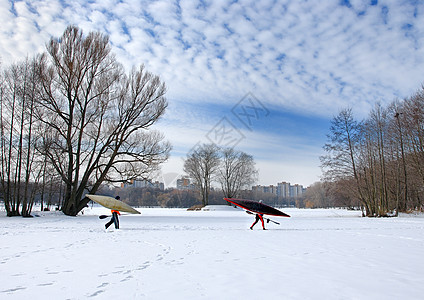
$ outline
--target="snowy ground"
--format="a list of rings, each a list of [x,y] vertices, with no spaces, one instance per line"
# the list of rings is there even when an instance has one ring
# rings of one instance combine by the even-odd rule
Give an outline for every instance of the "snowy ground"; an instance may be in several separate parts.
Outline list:
[[[267,223],[268,231],[262,231],[258,223],[253,231],[248,229],[254,218],[239,210],[231,209],[189,212],[181,209],[141,209],[142,215],[121,216],[121,230],[104,229],[105,220],[99,220],[98,215],[109,212],[105,209],[96,207],[86,211],[83,216],[69,217],[57,212],[36,213],[39,217],[29,218],[8,218],[0,211],[0,299],[256,299],[424,299],[424,218],[415,216],[379,219],[359,218],[360,213],[342,210],[307,210],[285,209],[293,218],[273,218],[282,225]]]

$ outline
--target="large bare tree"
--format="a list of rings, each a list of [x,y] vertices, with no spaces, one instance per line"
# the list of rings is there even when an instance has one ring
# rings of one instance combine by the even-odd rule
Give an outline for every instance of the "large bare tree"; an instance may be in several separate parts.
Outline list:
[[[49,128],[43,147],[43,151],[64,183],[65,191],[62,209],[66,215],[75,215],[87,204],[88,199],[83,197],[86,192],[95,193],[103,182],[123,181],[145,176],[158,168],[159,164],[165,161],[168,157],[171,145],[163,140],[163,136],[155,131],[148,130],[163,114],[167,106],[165,84],[156,76],[145,70],[144,66],[134,69],[127,75],[112,53],[110,44],[107,36],[97,32],[91,32],[84,36],[82,30],[70,25],[59,39],[52,38],[47,45],[47,50],[41,58],[39,72],[42,88],[37,113],[38,119]]]
[[[222,159],[219,171],[218,179],[225,197],[230,198],[234,198],[238,197],[242,189],[251,185],[257,180],[258,172],[255,168],[255,163],[253,157],[241,151],[238,151],[233,148],[226,148],[222,150]]]
[[[208,205],[208,201],[209,193],[211,188],[211,184],[218,171],[220,163],[220,151],[219,147],[214,144],[205,144],[200,146],[188,154],[184,162],[184,170],[194,181],[196,185],[200,190],[200,192],[202,199],[202,205]]]

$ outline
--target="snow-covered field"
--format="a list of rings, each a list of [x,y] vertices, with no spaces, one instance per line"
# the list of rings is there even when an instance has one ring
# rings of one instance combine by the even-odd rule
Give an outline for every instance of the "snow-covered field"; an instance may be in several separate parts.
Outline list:
[[[68,217],[58,212],[34,212],[35,218],[7,218],[0,212],[0,299],[256,299],[424,299],[424,218],[417,216],[377,219],[361,218],[359,212],[340,210],[307,210],[285,209],[293,218],[272,218],[282,224],[266,224],[269,230],[263,231],[258,223],[252,232],[249,227],[254,218],[240,210],[227,207],[219,210],[190,212],[182,209],[140,209],[142,215],[121,215],[121,230],[114,230],[113,225],[106,231],[103,226],[109,219],[99,220],[98,215],[109,213],[106,209],[95,207],[76,217]]]

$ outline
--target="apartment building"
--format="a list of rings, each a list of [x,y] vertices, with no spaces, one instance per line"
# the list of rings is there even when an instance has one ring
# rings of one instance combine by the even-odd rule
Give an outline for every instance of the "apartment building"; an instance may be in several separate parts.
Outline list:
[[[281,182],[276,185],[272,185],[266,186],[260,185],[252,186],[252,191],[264,193],[269,193],[277,196],[283,198],[296,198],[302,196],[306,189],[301,185],[297,184],[291,185],[290,183],[286,182]]]

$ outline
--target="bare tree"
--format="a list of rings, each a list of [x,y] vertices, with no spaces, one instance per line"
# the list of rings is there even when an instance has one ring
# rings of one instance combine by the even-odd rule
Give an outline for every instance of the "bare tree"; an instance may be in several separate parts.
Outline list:
[[[147,131],[163,114],[167,106],[165,84],[161,82],[160,78],[146,71],[143,66],[132,70],[129,75],[125,75],[122,67],[111,53],[108,37],[100,33],[91,32],[85,37],[80,29],[70,25],[59,39],[52,38],[47,46],[47,52],[43,55],[39,70],[40,80],[43,87],[37,111],[38,120],[46,124],[49,129],[48,136],[45,140],[44,153],[62,179],[65,187],[65,192],[62,210],[66,215],[75,215],[87,204],[88,199],[83,197],[85,192],[95,193],[103,182],[125,181],[133,178],[146,176],[168,158],[171,145],[163,140],[163,136],[155,131]]]
[[[208,205],[208,199],[209,193],[211,189],[211,183],[214,177],[217,173],[219,168],[220,162],[220,158],[219,147],[214,144],[204,144],[188,154],[184,162],[184,170],[194,181],[200,190],[203,206]]]
[[[8,216],[13,216],[21,214],[19,211],[20,201],[19,197],[15,197],[16,193],[15,177],[14,172],[16,163],[15,159],[16,155],[15,147],[16,143],[15,125],[17,116],[16,109],[15,109],[17,105],[18,83],[14,80],[19,81],[19,74],[17,66],[13,66],[4,74],[1,103],[1,128],[2,132],[1,137],[1,160],[2,162],[1,179],[5,208]]]
[[[37,185],[40,179],[41,169],[38,163],[40,158],[34,146],[37,139],[34,135],[33,124],[33,111],[38,83],[37,77],[35,72],[36,58],[28,59],[24,61],[10,66],[5,72],[5,81],[2,86],[1,105],[0,116],[1,114],[1,183],[5,205],[8,216],[22,215],[23,216],[30,216],[31,211],[37,189]]]
[[[368,208],[369,208],[368,215],[373,216],[386,216],[389,211],[395,208],[389,202],[389,183],[387,163],[388,154],[387,153],[389,148],[387,146],[388,142],[389,124],[388,112],[378,103],[371,112],[369,117],[364,123],[362,127],[362,139],[360,147],[360,162],[364,191]]]
[[[258,172],[255,168],[255,163],[253,157],[241,151],[237,151],[233,148],[227,148],[222,151],[222,162],[219,171],[218,180],[221,186],[224,196],[228,198],[234,198],[238,197],[242,189],[251,185],[257,180]]]
[[[322,207],[326,208],[334,206],[334,203],[331,198],[328,194],[328,190],[329,188],[325,182],[316,182],[307,188],[305,195],[305,199],[307,203],[312,203],[312,205],[308,205],[315,208],[318,207]]]
[[[398,127],[400,146],[402,157],[404,191],[403,202],[400,206],[404,209],[408,207],[415,209],[421,209],[423,206],[422,198],[424,197],[424,115],[424,85],[420,90],[411,97],[404,100],[402,107],[398,108],[395,115]]]
[[[352,109],[345,109],[332,119],[330,130],[331,133],[328,135],[329,143],[324,146],[324,149],[328,155],[320,156],[322,169],[323,167],[325,179],[331,182],[347,179],[353,177],[356,183],[355,190],[352,191],[365,207],[367,216],[370,214],[370,208],[363,191],[359,172],[357,164],[358,162],[359,148],[361,137],[361,130],[362,124],[354,119],[353,116]]]

